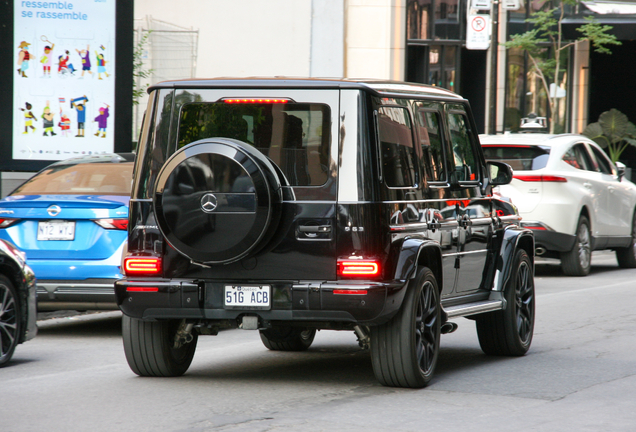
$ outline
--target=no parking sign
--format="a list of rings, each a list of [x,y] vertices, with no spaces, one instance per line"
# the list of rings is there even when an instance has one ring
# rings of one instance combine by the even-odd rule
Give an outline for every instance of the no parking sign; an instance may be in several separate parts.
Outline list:
[[[468,15],[467,20],[466,48],[474,50],[484,50],[489,48],[490,44],[490,30],[491,26],[490,15],[486,14],[478,14],[474,15]]]

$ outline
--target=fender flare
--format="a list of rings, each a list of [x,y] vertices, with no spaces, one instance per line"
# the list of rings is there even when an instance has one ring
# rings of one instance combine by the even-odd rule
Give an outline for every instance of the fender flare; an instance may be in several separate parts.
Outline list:
[[[510,279],[515,252],[520,248],[525,250],[530,258],[532,263],[534,274],[534,235],[531,230],[522,228],[516,225],[506,226],[501,235],[501,241],[499,250],[496,259],[496,264],[495,273],[493,278],[492,291],[502,292]]]
[[[443,285],[442,257],[440,245],[435,241],[427,239],[413,237],[404,239],[399,252],[394,275],[394,280],[407,280],[415,277],[418,264],[424,256],[428,257],[427,262],[429,267],[436,277],[440,290]]]

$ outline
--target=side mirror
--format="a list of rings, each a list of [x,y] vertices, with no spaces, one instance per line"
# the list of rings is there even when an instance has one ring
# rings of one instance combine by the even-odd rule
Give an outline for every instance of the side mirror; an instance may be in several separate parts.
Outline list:
[[[619,181],[623,181],[622,180],[624,177],[626,172],[626,168],[625,164],[622,163],[617,161],[615,165],[616,165],[618,176]]]
[[[502,162],[494,161],[487,161],[487,167],[491,184],[492,186],[496,186],[509,184],[512,180],[513,176],[513,171],[511,167],[507,164]]]

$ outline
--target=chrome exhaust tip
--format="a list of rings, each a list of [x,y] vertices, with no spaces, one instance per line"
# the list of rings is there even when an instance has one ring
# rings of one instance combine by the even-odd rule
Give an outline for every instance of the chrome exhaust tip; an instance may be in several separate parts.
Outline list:
[[[536,247],[535,250],[535,254],[536,256],[540,256],[544,255],[547,251],[544,247]]]

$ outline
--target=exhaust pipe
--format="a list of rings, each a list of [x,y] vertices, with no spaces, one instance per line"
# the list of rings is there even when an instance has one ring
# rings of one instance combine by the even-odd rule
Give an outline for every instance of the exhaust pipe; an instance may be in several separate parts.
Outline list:
[[[543,247],[540,246],[535,248],[535,255],[537,256],[541,256],[543,255],[548,251]]]

